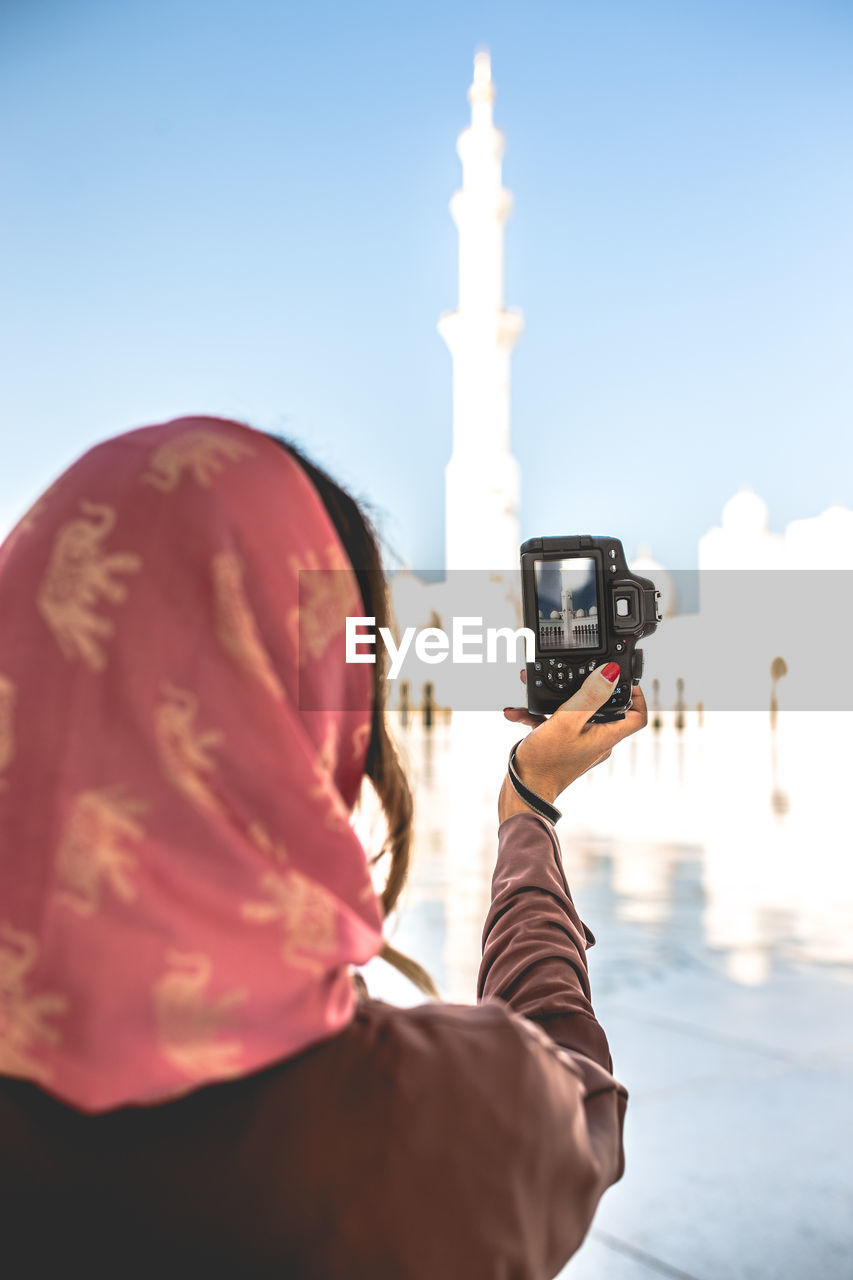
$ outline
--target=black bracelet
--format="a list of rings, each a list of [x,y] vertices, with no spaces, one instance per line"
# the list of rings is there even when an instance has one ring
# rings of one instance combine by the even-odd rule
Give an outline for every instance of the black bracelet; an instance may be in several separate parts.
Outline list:
[[[561,811],[533,791],[522,782],[515,765],[515,756],[519,745],[525,739],[521,739],[512,748],[509,755],[508,768],[508,773],[512,786],[521,799],[531,808],[554,825],[562,816]]]

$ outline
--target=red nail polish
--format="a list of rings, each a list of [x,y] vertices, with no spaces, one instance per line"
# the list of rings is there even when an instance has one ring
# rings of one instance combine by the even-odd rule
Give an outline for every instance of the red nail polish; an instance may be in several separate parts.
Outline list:
[[[614,662],[610,662],[601,669],[601,673],[605,679],[614,684],[620,675],[620,668],[618,663]]]

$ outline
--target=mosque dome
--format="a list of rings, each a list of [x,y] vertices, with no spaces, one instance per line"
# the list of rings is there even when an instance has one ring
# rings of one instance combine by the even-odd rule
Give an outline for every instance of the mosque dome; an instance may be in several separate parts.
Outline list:
[[[801,569],[853,569],[853,511],[837,504],[828,508],[819,516],[791,521],[786,528],[784,535],[786,557],[789,567]]]
[[[769,515],[767,505],[762,498],[750,489],[742,489],[726,502],[723,508],[721,521],[723,529],[727,532],[756,536],[764,533],[768,530]]]

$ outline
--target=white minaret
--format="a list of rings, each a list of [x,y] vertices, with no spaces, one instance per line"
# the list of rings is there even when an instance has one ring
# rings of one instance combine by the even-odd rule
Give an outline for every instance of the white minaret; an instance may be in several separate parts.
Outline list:
[[[504,225],[512,207],[512,194],[502,187],[501,165],[505,137],[493,124],[494,91],[489,53],[481,50],[474,58],[474,79],[468,93],[472,111],[471,123],[459,136],[456,149],[463,165],[463,183],[449,203],[459,234],[459,303],[456,310],[442,314],[437,326],[451,353],[453,364],[453,450],[446,471],[446,569],[517,570],[519,537],[517,510],[519,498],[519,468],[510,451],[510,355],[524,324],[520,310],[504,308]]]
[[[573,598],[571,589],[563,587],[562,594],[563,638],[563,642],[566,647],[571,646],[572,642]]]

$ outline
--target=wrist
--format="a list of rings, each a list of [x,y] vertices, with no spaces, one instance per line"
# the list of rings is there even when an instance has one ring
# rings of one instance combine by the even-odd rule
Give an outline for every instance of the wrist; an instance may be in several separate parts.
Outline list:
[[[512,785],[508,775],[505,775],[499,797],[498,808],[499,824],[507,818],[519,813],[533,813],[537,812],[519,796]]]
[[[524,784],[550,804],[554,803],[565,787],[560,785],[558,781],[544,771],[531,769],[529,765],[526,765],[521,757],[520,747],[515,756],[515,767],[518,775]]]

